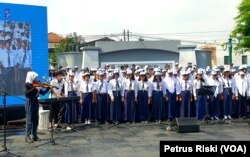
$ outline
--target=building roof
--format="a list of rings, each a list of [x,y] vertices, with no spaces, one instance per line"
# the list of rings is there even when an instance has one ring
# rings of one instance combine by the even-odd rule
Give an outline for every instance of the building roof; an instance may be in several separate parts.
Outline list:
[[[112,41],[97,41],[95,46],[101,48],[103,53],[117,51],[125,50],[138,49],[154,49],[167,51],[171,51],[177,53],[179,53],[177,46],[180,45],[181,41],[177,40],[172,40],[168,41],[132,41],[128,42],[120,41],[116,42]]]
[[[48,35],[49,44],[50,43],[59,43],[62,39],[63,41],[64,37],[53,32],[50,32]]]

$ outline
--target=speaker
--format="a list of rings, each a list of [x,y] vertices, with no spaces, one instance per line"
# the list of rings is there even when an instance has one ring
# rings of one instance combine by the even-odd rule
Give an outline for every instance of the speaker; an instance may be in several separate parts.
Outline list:
[[[201,131],[200,130],[200,126],[197,119],[195,118],[197,117],[190,117],[188,118],[176,118],[174,121],[174,125],[173,123],[174,130],[175,130],[179,133],[197,132]]]

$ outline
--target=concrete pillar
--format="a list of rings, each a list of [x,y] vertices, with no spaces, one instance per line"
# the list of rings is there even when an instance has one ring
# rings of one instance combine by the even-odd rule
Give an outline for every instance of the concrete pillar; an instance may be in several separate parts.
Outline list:
[[[99,57],[100,49],[98,48],[86,48],[88,47],[82,49],[83,56],[82,54],[82,68],[86,67],[93,68],[99,68]]]
[[[181,66],[186,66],[188,62],[190,62],[194,65],[196,65],[197,64],[196,59],[195,51],[196,45],[180,45],[178,46],[179,52],[179,64],[183,65]]]

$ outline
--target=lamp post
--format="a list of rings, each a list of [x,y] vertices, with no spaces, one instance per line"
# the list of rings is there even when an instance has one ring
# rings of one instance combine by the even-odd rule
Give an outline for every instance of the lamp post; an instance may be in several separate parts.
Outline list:
[[[224,51],[228,48],[229,55],[228,60],[228,64],[232,64],[232,57],[233,45],[232,41],[233,43],[233,39],[231,35],[230,34],[228,41],[229,42],[221,42],[220,44],[222,47]],[[236,37],[239,41],[240,43],[240,39],[241,40],[243,35],[241,34],[243,33],[238,33],[237,32]]]

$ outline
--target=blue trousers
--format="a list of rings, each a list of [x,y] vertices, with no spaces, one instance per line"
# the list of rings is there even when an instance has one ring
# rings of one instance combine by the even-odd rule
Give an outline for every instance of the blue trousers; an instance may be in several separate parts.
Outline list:
[[[110,108],[110,120],[113,121],[121,121],[122,117],[121,118],[122,109],[121,96],[120,91],[113,91],[114,100],[115,101],[111,103]]]
[[[78,121],[78,116],[77,107],[77,103],[75,102],[74,101],[72,105],[72,102],[67,102],[66,106],[65,119],[67,123],[72,123],[74,118],[74,122],[77,123]],[[68,96],[77,96],[75,92],[70,91],[69,93],[68,91]]]
[[[109,120],[108,115],[108,110],[109,112],[108,106],[108,102],[107,104],[108,99],[108,95],[106,94],[97,94],[97,112],[98,120],[102,122],[107,121]]]
[[[230,88],[224,88],[223,91],[224,98],[223,107],[223,112],[224,110],[223,114],[224,116],[227,115],[227,116],[229,115],[231,116],[232,99],[232,89]]]
[[[91,115],[92,99],[92,93],[84,93],[82,94],[83,104],[81,106],[81,120],[84,121],[85,119],[89,120],[91,119]]]
[[[146,91],[140,90],[142,91],[138,91],[138,97],[137,95],[138,103],[138,113],[137,111],[138,116],[138,120],[143,121],[144,121],[148,120],[149,116],[149,112],[148,99],[148,91]]]
[[[180,117],[190,117],[191,110],[190,105],[191,98],[191,94],[190,90],[186,90],[188,91],[183,91],[181,92],[182,100],[180,110]]]
[[[37,130],[39,119],[39,104],[37,98],[30,98],[27,102],[26,106],[25,104],[26,116],[26,135],[28,136],[30,135],[37,136]]]
[[[206,96],[204,95],[199,95],[198,97],[197,95],[196,108],[196,116],[198,120],[202,120],[206,115],[207,113],[208,115],[206,100]]]
[[[123,116],[123,120],[128,121],[135,121],[135,111],[136,113],[135,106],[135,91],[131,90],[127,90],[125,91],[124,100]]]
[[[164,111],[165,111],[163,92],[161,91],[153,91],[152,96],[152,100],[153,104],[152,102],[153,107],[152,105],[153,116],[154,120],[159,120],[163,119],[164,115]]]

